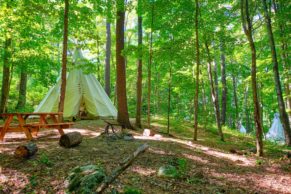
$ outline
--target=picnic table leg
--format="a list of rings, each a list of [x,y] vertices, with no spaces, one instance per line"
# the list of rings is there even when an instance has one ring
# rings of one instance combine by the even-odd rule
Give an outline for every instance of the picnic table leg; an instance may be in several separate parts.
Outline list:
[[[57,124],[58,122],[59,124],[59,122],[55,115],[50,115],[51,118],[53,122]],[[63,130],[62,126],[58,126],[58,128],[57,128],[60,134],[60,135],[64,135],[65,134]]]
[[[25,123],[24,117],[23,119],[22,117],[19,113],[17,116],[20,126],[20,127],[24,132],[28,139],[31,140],[33,139],[32,135],[27,127],[24,127]]]
[[[5,123],[1,132],[0,133],[0,141],[3,141],[4,139],[4,137],[9,127],[9,126],[13,119],[13,115],[9,115],[7,119],[6,118]]]

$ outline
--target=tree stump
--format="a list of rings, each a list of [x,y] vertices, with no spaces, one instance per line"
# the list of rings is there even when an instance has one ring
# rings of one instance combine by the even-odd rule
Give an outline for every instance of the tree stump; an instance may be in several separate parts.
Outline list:
[[[14,155],[19,158],[29,158],[34,155],[35,155],[38,150],[38,148],[36,144],[32,142],[27,143],[29,144],[18,146],[16,149]]]
[[[81,133],[77,132],[70,132],[72,133],[67,133],[61,136],[60,140],[59,141],[59,145],[64,147],[67,148],[74,147],[78,145],[82,142],[82,137]]]

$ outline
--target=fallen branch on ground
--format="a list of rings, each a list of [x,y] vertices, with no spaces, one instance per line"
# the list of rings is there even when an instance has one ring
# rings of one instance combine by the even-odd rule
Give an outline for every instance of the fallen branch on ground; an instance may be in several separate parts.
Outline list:
[[[150,147],[146,144],[141,145],[143,146],[138,147],[136,151],[129,156],[128,158],[121,163],[119,167],[118,167],[113,171],[111,175],[107,176],[101,184],[97,189],[96,192],[100,194],[103,193],[104,190],[124,171],[128,168],[139,155],[147,150]]]

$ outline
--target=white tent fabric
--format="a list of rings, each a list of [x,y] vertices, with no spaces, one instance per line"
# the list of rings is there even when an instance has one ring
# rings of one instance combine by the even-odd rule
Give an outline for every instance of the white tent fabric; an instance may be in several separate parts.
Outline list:
[[[239,128],[240,133],[246,134],[247,132],[244,126],[241,124],[240,129]]]
[[[110,117],[117,118],[117,111],[116,109],[100,84],[94,75],[90,74],[86,75],[79,69],[74,69],[67,74],[67,80],[65,101],[64,110],[64,118],[70,118],[74,117],[78,115],[80,110],[84,108],[90,117]],[[55,86],[51,88],[47,94],[39,105],[34,112],[57,112],[60,96],[61,79],[59,77]],[[74,53],[75,62],[81,61],[83,60],[79,59],[83,57],[79,49]]]
[[[266,135],[266,139],[273,141],[285,141],[285,137],[283,128],[279,118],[279,114],[277,113],[275,113],[272,125],[267,134]]]

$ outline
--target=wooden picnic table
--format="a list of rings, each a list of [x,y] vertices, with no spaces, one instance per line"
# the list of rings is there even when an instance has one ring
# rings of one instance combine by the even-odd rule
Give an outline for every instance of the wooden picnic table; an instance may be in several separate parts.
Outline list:
[[[38,136],[37,135],[38,131],[42,128],[53,128],[58,129],[59,132],[62,136],[64,133],[63,129],[65,128],[69,128],[74,123],[61,123],[60,121],[60,117],[63,113],[58,112],[58,113],[49,112],[47,113],[4,113],[0,114],[0,118],[1,117],[5,119],[4,124],[3,126],[0,126],[0,141],[4,141],[4,137],[7,132],[24,132],[26,136],[29,140],[33,139],[32,135]],[[27,118],[31,117],[29,116],[33,116],[36,120],[32,123],[27,122]],[[16,118],[16,122],[11,123],[15,117]],[[48,122],[50,118],[51,122]]]

